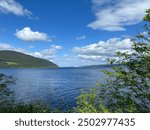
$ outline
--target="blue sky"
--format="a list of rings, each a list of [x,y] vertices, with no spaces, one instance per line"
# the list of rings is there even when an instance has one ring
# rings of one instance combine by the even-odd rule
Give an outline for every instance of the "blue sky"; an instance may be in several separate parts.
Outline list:
[[[117,0],[42,0],[0,0],[0,50],[12,50],[21,52],[30,55],[37,57],[46,59],[54,62],[60,66],[80,66],[84,65],[105,64],[107,58],[115,58],[115,52],[119,50],[120,51],[129,51],[132,43],[130,38],[138,33],[142,32],[142,28],[143,24],[142,19],[145,13],[145,10],[150,7],[150,0],[121,0],[123,1]]]

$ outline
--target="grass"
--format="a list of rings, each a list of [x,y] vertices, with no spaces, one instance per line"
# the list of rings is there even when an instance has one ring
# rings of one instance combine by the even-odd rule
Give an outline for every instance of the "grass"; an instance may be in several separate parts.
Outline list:
[[[9,66],[15,66],[19,65],[15,62],[5,62],[5,64],[7,64]]]

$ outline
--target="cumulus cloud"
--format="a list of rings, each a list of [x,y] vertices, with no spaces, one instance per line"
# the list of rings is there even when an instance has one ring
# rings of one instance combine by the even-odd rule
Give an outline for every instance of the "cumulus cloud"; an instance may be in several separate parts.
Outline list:
[[[57,51],[62,49],[64,47],[56,45],[52,45],[47,49],[45,49],[38,52],[31,53],[31,55],[37,57],[49,60],[54,60],[54,59],[56,56]]]
[[[88,25],[88,27],[90,27],[93,29],[98,29],[110,31],[122,31],[126,30],[124,26],[131,25],[133,25],[141,22],[145,14],[145,10],[149,8],[150,6],[150,0],[92,0],[93,6],[93,8],[95,12],[96,20]]]
[[[82,36],[76,37],[76,40],[82,40],[86,38],[86,36],[84,35]]]
[[[30,42],[33,41],[44,41],[51,42],[51,38],[45,33],[36,31],[35,32],[30,29],[32,28],[28,27],[26,27],[21,30],[16,30],[15,36],[20,39],[24,41]]]
[[[29,55],[40,58],[46,59],[51,61],[55,59],[57,51],[63,48],[62,46],[56,45],[52,45],[47,49],[46,49],[39,51],[34,52],[30,52],[26,50],[21,48],[17,48],[10,45],[11,44],[0,43],[0,50],[10,50],[19,52]]]
[[[96,60],[94,61],[90,59],[90,60],[86,58],[82,58],[76,55],[69,55],[65,54],[64,56],[59,56],[58,58],[57,53],[57,52],[63,48],[62,46],[56,45],[52,45],[47,49],[42,50],[33,52],[25,50],[21,48],[17,48],[12,46],[9,44],[4,43],[0,43],[0,50],[9,50],[16,51],[29,55],[40,58],[46,59],[50,61],[52,61],[59,65],[60,66],[66,67],[71,66],[82,66],[91,65],[96,64],[94,65],[98,64],[102,63],[102,62],[98,60],[96,62]],[[103,63],[105,63],[104,61]]]
[[[26,9],[20,4],[14,0],[0,0],[0,12],[5,13],[12,13],[18,16],[28,16],[30,19],[32,15],[32,12]]]
[[[73,52],[77,53],[79,58],[90,60],[95,60],[104,61],[108,58],[112,58],[115,57],[116,52],[119,51],[123,52],[127,52],[128,51],[129,53],[131,48],[132,42],[129,38],[124,39],[118,38],[113,38],[111,39],[110,39],[106,41],[100,41],[97,43],[91,44],[86,46],[80,47],[75,47],[73,48]]]

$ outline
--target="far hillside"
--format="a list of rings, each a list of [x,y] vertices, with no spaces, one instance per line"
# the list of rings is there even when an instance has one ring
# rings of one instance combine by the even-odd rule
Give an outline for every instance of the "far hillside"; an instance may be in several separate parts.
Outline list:
[[[4,50],[0,51],[0,67],[9,67],[24,68],[57,68],[58,66],[52,62],[51,62],[47,60],[38,58],[28,55],[18,52],[14,51],[13,51]]]
[[[96,68],[108,68],[112,67],[123,66],[123,64],[99,64],[101,65],[97,65],[83,66],[78,67],[81,68],[86,68],[90,69],[91,67],[91,69]]]

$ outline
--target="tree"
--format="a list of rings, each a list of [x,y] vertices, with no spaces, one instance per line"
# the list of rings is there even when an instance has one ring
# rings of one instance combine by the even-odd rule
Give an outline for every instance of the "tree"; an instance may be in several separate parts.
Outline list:
[[[14,81],[12,77],[10,76],[5,76],[4,74],[0,74],[0,112],[5,111],[7,111],[8,106],[10,106],[10,100],[12,95],[12,91],[8,88],[8,85],[14,83]]]
[[[125,53],[117,52],[118,61],[113,59],[111,61],[109,58],[109,63],[113,63],[122,64],[122,66],[117,67],[113,67],[113,71],[104,71],[104,72],[107,76],[105,83],[101,84],[96,84],[98,85],[94,88],[89,91],[91,92],[82,92],[80,96],[77,99],[77,107],[75,108],[75,112],[124,112],[122,113],[129,112],[150,112],[150,22],[150,9],[146,11],[146,16],[145,14],[144,20],[146,23],[144,26],[144,32],[137,35],[132,41],[133,45],[132,44],[131,52],[123,52]]]

